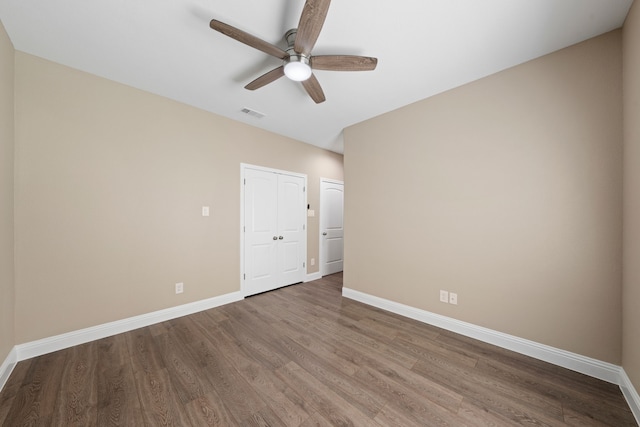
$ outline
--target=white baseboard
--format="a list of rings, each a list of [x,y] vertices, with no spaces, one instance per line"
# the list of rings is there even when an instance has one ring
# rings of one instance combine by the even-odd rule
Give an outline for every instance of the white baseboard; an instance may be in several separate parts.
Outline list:
[[[322,278],[322,276],[320,272],[317,272],[313,273],[307,274],[305,279],[304,280],[305,283],[308,282],[320,279]]]
[[[620,387],[622,392],[630,407],[630,408],[634,415],[637,423],[640,425],[640,397],[637,391],[634,387],[629,378],[623,368],[621,371],[621,378]]]
[[[42,339],[14,346],[17,362],[73,346],[125,332],[180,317],[241,300],[243,299],[242,292],[235,292],[166,309],[165,309],[92,327]]]
[[[620,386],[636,418],[640,422],[640,399],[637,392],[624,372],[622,367],[517,337],[430,312],[343,287],[342,296],[410,318],[513,351],[594,377]]]
[[[0,366],[0,391],[2,390],[15,366],[17,362],[17,353],[15,347],[13,347],[7,356],[5,360]]]

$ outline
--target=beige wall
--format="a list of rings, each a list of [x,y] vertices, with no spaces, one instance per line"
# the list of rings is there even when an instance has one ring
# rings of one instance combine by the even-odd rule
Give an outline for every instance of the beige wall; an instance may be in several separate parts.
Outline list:
[[[623,31],[623,80],[624,94],[623,98],[624,112],[624,230],[623,293],[623,367],[633,383],[636,390],[640,390],[640,4],[635,1],[626,20]]]
[[[16,342],[21,343],[240,290],[240,162],[308,174],[309,189],[309,204],[318,205],[320,176],[343,180],[341,156],[178,103],[19,52],[16,55]],[[318,222],[310,217],[308,257],[318,259]],[[175,282],[185,282],[185,294],[174,295]],[[201,217],[201,206],[211,206],[211,217]]]
[[[345,132],[345,287],[616,364],[621,363],[622,152],[621,33],[616,31],[546,56],[348,128]],[[439,303],[439,289],[458,293],[459,306]]]
[[[0,366],[15,344],[14,333],[14,306],[15,302],[14,293],[14,49],[0,21]]]

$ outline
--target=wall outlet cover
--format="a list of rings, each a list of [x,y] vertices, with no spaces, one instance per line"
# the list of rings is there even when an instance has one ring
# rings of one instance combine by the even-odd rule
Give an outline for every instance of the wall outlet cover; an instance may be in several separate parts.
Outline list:
[[[458,303],[458,297],[456,293],[450,292],[449,295],[449,303],[455,305],[459,304]]]

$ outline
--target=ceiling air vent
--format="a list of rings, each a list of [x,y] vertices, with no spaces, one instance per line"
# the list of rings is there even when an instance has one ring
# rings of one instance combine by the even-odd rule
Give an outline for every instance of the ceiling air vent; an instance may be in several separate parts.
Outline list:
[[[242,112],[250,116],[260,119],[264,118],[266,115],[257,111],[245,107],[241,109],[241,113]]]

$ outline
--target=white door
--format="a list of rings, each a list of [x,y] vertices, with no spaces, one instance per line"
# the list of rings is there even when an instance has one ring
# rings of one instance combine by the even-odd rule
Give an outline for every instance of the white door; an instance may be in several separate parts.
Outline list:
[[[306,212],[305,185],[303,177],[287,175],[278,175],[278,236],[277,251],[279,282],[277,287],[304,281],[305,274],[306,238]]]
[[[243,276],[246,287],[245,294],[249,295],[277,288],[277,244],[278,228],[277,205],[277,175],[251,169],[244,169],[244,207],[245,211],[244,238],[244,256],[245,272]]]
[[[244,215],[243,236],[243,293],[247,296],[303,281],[305,276],[306,242],[306,209],[305,176],[291,175],[261,169],[243,168]]]
[[[344,202],[344,182],[323,179],[321,180],[320,225],[321,256],[320,265],[321,275],[323,276],[343,271],[344,224],[343,222]]]

